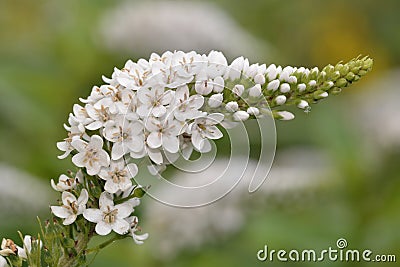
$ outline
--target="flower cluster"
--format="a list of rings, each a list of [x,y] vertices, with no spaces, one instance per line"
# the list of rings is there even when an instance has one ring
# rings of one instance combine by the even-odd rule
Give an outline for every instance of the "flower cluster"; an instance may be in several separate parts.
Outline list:
[[[32,252],[33,248],[36,250],[42,248],[42,241],[36,240],[27,234],[23,239],[23,247],[19,247],[19,246],[15,244],[13,240],[3,238],[1,243],[0,250],[0,267],[7,267],[9,263],[17,265],[28,258],[28,254]]]

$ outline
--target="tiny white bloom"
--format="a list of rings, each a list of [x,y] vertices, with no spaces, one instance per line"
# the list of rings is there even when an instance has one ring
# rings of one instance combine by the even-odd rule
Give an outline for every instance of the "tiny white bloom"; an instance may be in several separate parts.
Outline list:
[[[117,233],[121,235],[125,234],[129,231],[130,227],[129,223],[125,219],[132,213],[133,209],[129,203],[125,202],[121,204],[115,205],[114,204],[112,196],[107,192],[103,192],[100,196],[99,203],[99,209],[95,209],[91,208],[85,210],[83,213],[84,218],[91,222],[96,223],[95,230],[97,234],[102,235],[108,235],[112,230]]]
[[[297,77],[295,76],[289,76],[288,80],[287,81],[288,83],[295,84],[297,83]]]
[[[162,147],[167,151],[171,153],[177,153],[179,150],[179,140],[178,136],[181,132],[183,128],[181,123],[171,116],[163,121],[158,120],[154,117],[150,117],[146,122],[146,128],[150,133],[146,140],[147,144],[150,148],[155,149]]]
[[[227,103],[225,107],[227,111],[232,112],[233,112],[237,111],[239,107],[237,102],[235,101],[231,101]]]
[[[208,105],[212,108],[216,108],[220,106],[221,106],[223,99],[223,94],[221,93],[217,93],[219,94],[215,94],[210,97],[208,101]]]
[[[37,240],[33,241],[31,236],[29,235],[25,235],[23,242],[23,246],[22,248],[17,246],[18,250],[18,256],[24,259],[28,259],[27,252],[30,253],[31,253],[32,248],[32,244],[34,241],[37,245],[39,241]],[[40,241],[39,246],[41,248],[43,244],[42,241]]]
[[[138,168],[136,164],[132,163],[125,165],[125,161],[122,159],[115,161],[111,161],[110,166],[106,168],[102,168],[99,174],[99,177],[107,181],[104,187],[105,190],[110,193],[115,193],[120,190],[125,191],[131,187],[132,183],[131,178],[135,177],[138,172]]]
[[[7,239],[3,238],[2,241],[0,248],[0,256],[8,257],[8,256],[12,255],[16,255],[18,251],[17,247],[12,239]]]
[[[290,90],[290,85],[287,83],[282,83],[280,86],[280,91],[283,93],[288,93]]]
[[[279,105],[283,105],[286,101],[286,96],[282,95],[280,95],[276,97],[275,100],[276,104]]]
[[[101,167],[109,165],[110,158],[107,152],[102,149],[103,145],[103,139],[97,135],[93,135],[88,143],[80,139],[76,139],[72,141],[72,146],[79,152],[72,157],[72,161],[76,166],[81,167],[86,167],[87,171],[89,175],[95,175],[99,173]]]
[[[314,80],[311,80],[311,82],[310,80],[308,84],[310,84],[308,85],[312,87],[316,85],[316,81]]]
[[[187,85],[177,88],[175,95],[175,105],[173,110],[175,118],[180,121],[184,121],[192,119],[201,115],[203,113],[199,109],[203,106],[204,102],[204,97],[200,95],[195,94],[195,95],[190,96],[189,89]]]
[[[244,90],[245,89],[243,85],[239,84],[236,84],[233,88],[232,90],[235,95],[239,97],[243,94]]]
[[[75,178],[69,177],[67,175],[63,174],[59,176],[59,180],[57,184],[56,185],[53,179],[51,179],[51,186],[52,186],[54,190],[61,192],[75,188],[78,183],[82,183],[83,181],[83,174],[81,170],[79,170],[76,175]]]
[[[216,125],[222,122],[224,115],[220,113],[213,113],[206,116],[197,118],[195,120],[189,127],[189,130],[191,134],[191,140],[193,145],[195,149],[201,152],[207,152],[211,150],[211,145],[208,139],[218,139],[223,136],[222,132],[218,129]]]
[[[133,216],[126,219],[130,225],[130,232],[135,243],[139,245],[143,244],[146,239],[147,239],[149,235],[150,234],[146,233],[140,235],[135,233],[142,231],[138,225],[138,218],[135,216]]]
[[[303,109],[307,108],[309,105],[307,101],[303,100],[301,100],[297,106],[298,108]]]
[[[279,88],[280,82],[277,78],[276,80],[273,80],[269,82],[267,86],[267,90],[270,90],[275,91]]]
[[[262,91],[261,86],[260,84],[257,84],[255,85],[249,89],[249,95],[252,97],[260,97],[262,95]]]
[[[72,224],[76,220],[77,216],[83,213],[86,208],[86,204],[88,200],[88,193],[86,189],[82,189],[81,193],[78,199],[71,193],[66,191],[62,192],[62,200],[63,206],[51,206],[51,210],[54,215],[60,218],[64,219],[63,224],[68,225]]]
[[[276,79],[277,75],[279,74],[279,70],[277,68],[275,64],[271,64],[271,66],[270,64],[266,70],[268,79],[270,81],[271,81],[275,79]]]
[[[254,77],[254,81],[255,83],[263,85],[266,81],[265,77],[264,75],[259,73],[260,74],[258,74]]]
[[[217,93],[221,93],[224,89],[225,83],[224,79],[220,76],[216,77],[214,79],[213,91]]]
[[[196,93],[200,94],[201,95],[206,95],[210,94],[213,90],[213,83],[207,80],[203,80],[205,81],[196,81],[195,85],[195,89]]]
[[[328,93],[326,92],[324,92],[320,94],[319,97],[325,98],[328,97]]]
[[[254,115],[255,116],[259,115],[260,112],[258,108],[256,107],[250,107],[247,109],[247,113],[250,115]]]
[[[294,119],[295,116],[290,112],[286,111],[278,111],[277,114],[281,117],[278,119],[283,120],[290,120]]]
[[[303,92],[306,88],[306,85],[303,83],[300,84],[299,83],[297,87],[299,91],[299,92]]]
[[[244,121],[248,119],[250,114],[245,111],[239,110],[240,111],[236,111],[233,115],[233,119],[236,121]]]
[[[167,110],[166,105],[170,104],[174,97],[174,91],[170,90],[164,91],[164,87],[160,86],[155,86],[150,89],[144,88],[140,88],[137,93],[137,96],[141,104],[137,109],[137,112],[140,117],[144,118],[152,115],[156,117],[160,117],[164,115]]]

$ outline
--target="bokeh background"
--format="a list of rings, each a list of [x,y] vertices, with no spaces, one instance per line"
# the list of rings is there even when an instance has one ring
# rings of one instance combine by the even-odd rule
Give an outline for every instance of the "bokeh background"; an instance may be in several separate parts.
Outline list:
[[[92,86],[101,84],[101,74],[109,76],[114,66],[121,67],[127,59],[148,58],[151,52],[179,49],[207,52],[213,49],[222,50],[230,60],[239,55],[247,56],[254,62],[313,67],[350,59],[361,54],[371,56],[375,61],[373,72],[339,96],[330,98],[313,107],[310,113],[297,112],[295,121],[276,123],[278,136],[277,157],[270,176],[260,192],[250,196],[243,191],[216,205],[203,210],[180,210],[157,206],[151,198],[144,199],[138,211],[142,216],[141,224],[144,231],[150,233],[150,239],[143,246],[136,246],[129,239],[105,249],[95,260],[92,266],[260,266],[268,264],[256,261],[256,252],[266,244],[273,249],[324,249],[335,245],[337,238],[346,238],[350,248],[369,249],[376,253],[400,255],[400,166],[400,30],[400,2],[396,0],[279,1],[275,0],[240,1],[226,0],[204,1],[127,1],[105,0],[72,1],[28,0],[1,0],[0,5],[0,236],[18,239],[16,229],[26,233],[37,233],[36,214],[46,219],[49,203],[57,197],[51,192],[49,181],[72,166],[69,160],[58,160],[55,143],[66,136],[62,126],[77,99],[88,95]],[[305,263],[284,263],[275,262],[274,266],[301,265]],[[317,265],[333,266],[329,261]],[[337,266],[353,265],[337,262]],[[255,139],[251,146],[259,145]]]

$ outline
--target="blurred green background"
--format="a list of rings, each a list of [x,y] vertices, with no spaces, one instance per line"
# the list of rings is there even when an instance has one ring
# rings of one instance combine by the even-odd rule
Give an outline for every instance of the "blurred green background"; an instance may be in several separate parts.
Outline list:
[[[351,248],[370,249],[377,253],[396,254],[400,258],[400,218],[399,141],[388,139],[389,145],[382,145],[374,134],[385,135],[387,129],[383,127],[372,133],[364,130],[380,120],[392,119],[389,123],[400,125],[399,117],[391,117],[399,108],[380,113],[386,103],[364,107],[364,95],[385,97],[388,90],[400,100],[399,84],[387,82],[384,87],[381,79],[397,78],[387,74],[400,67],[400,2],[396,0],[279,1],[275,0],[241,1],[216,0],[206,7],[224,12],[244,32],[269,48],[251,60],[255,62],[313,67],[350,59],[361,54],[370,56],[375,60],[374,71],[349,90],[337,97],[331,97],[313,108],[309,115],[298,111],[295,121],[277,123],[278,140],[277,151],[300,146],[319,150],[328,155],[336,171],[320,178],[330,184],[303,193],[301,198],[294,200],[289,195],[287,201],[270,198],[245,209],[251,209],[242,228],[230,236],[206,242],[199,248],[193,249],[189,246],[170,258],[157,257],[158,251],[150,242],[142,246],[135,246],[129,241],[111,246],[98,256],[92,266],[261,266],[268,263],[257,262],[256,252],[266,244],[276,249],[307,248],[323,249],[334,245],[338,237],[346,238]],[[96,0],[79,1],[19,0],[1,0],[0,8],[0,162],[30,174],[47,183],[72,166],[70,160],[57,160],[56,142],[64,138],[65,132],[62,126],[79,97],[88,96],[92,86],[102,84],[101,75],[110,76],[114,66],[121,67],[127,59],[149,58],[149,53],[134,47],[129,51],[104,45],[101,22],[109,12],[126,1]],[[26,233],[38,231],[34,215],[11,212],[6,204],[10,199],[1,200],[6,203],[1,206],[0,237],[17,238],[17,228]],[[358,119],[362,109],[376,109],[377,117]],[[149,21],[158,21],[149,14],[138,28],[147,34]],[[0,171],[0,192],[13,192],[12,188],[3,183]],[[152,229],[149,237],[160,235],[167,229]],[[274,262],[274,266],[307,265]],[[39,214],[45,218],[48,207],[42,206]],[[126,36],[141,36],[127,28]],[[138,210],[144,210],[149,199],[145,199]],[[169,29],[179,35],[179,27]],[[142,219],[141,224],[145,231],[147,222]],[[331,266],[336,264],[327,262],[317,264]],[[139,1],[128,1],[134,7]],[[160,19],[159,24],[169,23]],[[338,261],[337,266],[347,265]],[[162,47],[164,40],[158,40]],[[394,101],[392,96],[387,101]]]

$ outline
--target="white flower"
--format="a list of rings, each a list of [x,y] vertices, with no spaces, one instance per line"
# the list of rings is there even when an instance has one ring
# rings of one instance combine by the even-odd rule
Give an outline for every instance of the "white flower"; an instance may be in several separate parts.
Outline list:
[[[117,161],[111,161],[110,166],[106,168],[102,168],[99,174],[99,177],[107,181],[104,187],[105,190],[110,193],[115,193],[119,191],[119,190],[124,191],[128,190],[132,185],[131,178],[135,177],[138,172],[138,168],[137,168],[136,164],[132,163],[125,165],[123,158]]]
[[[81,124],[74,119],[70,115],[69,121],[71,125],[70,127],[64,125],[64,128],[68,131],[68,137],[63,140],[64,141],[58,142],[57,143],[57,148],[62,151],[64,152],[64,154],[57,157],[60,159],[63,159],[67,157],[74,149],[74,148],[71,143],[74,139],[78,139],[83,136],[83,135],[85,131],[83,124]]]
[[[283,105],[286,101],[286,96],[282,95],[278,95],[275,99],[275,103],[278,105]]]
[[[299,92],[303,92],[306,88],[306,85],[303,83],[300,84],[299,83],[297,87],[299,91]]]
[[[18,250],[18,256],[24,259],[27,259],[27,252],[30,253],[31,253],[32,248],[32,244],[33,242],[37,244],[38,244],[39,243],[39,246],[41,248],[43,244],[41,240],[40,243],[39,242],[40,241],[38,240],[33,241],[31,236],[29,235],[25,235],[23,242],[23,248],[17,246]]]
[[[86,167],[87,171],[89,175],[95,175],[99,173],[101,167],[109,165],[110,158],[106,151],[102,150],[103,144],[103,139],[97,135],[93,135],[90,139],[89,143],[86,142],[80,139],[76,139],[72,141],[72,146],[79,152],[72,157],[72,161],[76,166],[81,167]]]
[[[133,216],[126,219],[127,221],[130,225],[130,232],[135,243],[139,245],[143,244],[146,239],[148,238],[149,234],[147,233],[139,235],[135,233],[141,231],[140,227],[138,225],[138,218],[135,216]]]
[[[235,95],[239,97],[243,94],[244,90],[244,86],[240,84],[236,84],[233,88],[232,91]]]
[[[261,73],[257,74],[254,78],[254,82],[258,84],[262,84],[261,85],[265,83],[266,81],[265,76],[262,74]]]
[[[256,116],[260,114],[260,112],[258,108],[254,107],[250,107],[247,109],[247,113],[250,115],[252,115]]]
[[[144,148],[144,137],[143,126],[140,121],[130,121],[125,118],[127,117],[119,116],[116,120],[110,121],[105,124],[104,133],[105,138],[113,143],[111,154],[112,160],[117,160],[121,158],[126,154],[132,151],[135,152],[141,152]]]
[[[201,115],[203,113],[199,109],[203,106],[204,102],[204,97],[200,95],[194,95],[190,96],[189,89],[187,85],[177,88],[175,95],[175,105],[173,110],[175,118],[180,121],[184,121],[192,119]]]
[[[219,76],[215,78],[214,79],[213,91],[217,93],[221,93],[224,89],[225,85],[225,83],[224,79],[220,76]]]
[[[260,84],[257,84],[255,85],[249,89],[249,95],[252,97],[260,97],[262,95],[262,91],[261,86]]]
[[[271,66],[270,64],[266,70],[267,76],[269,81],[271,81],[275,79],[276,79],[277,75],[280,73],[281,69],[277,68],[275,64],[271,64]]]
[[[206,95],[210,94],[213,90],[213,82],[208,81],[210,80],[205,80],[203,81],[196,81],[195,85],[195,89],[196,93],[200,94],[201,95]]]
[[[63,206],[51,206],[51,209],[54,215],[60,218],[64,219],[63,224],[68,225],[72,224],[76,220],[77,216],[83,213],[86,208],[86,204],[88,200],[88,193],[86,189],[82,189],[81,193],[78,199],[71,193],[66,191],[62,192],[62,200]]]
[[[85,210],[83,214],[84,218],[91,222],[96,223],[95,230],[97,234],[102,235],[108,235],[112,230],[117,233],[121,235],[125,234],[129,231],[130,227],[129,223],[125,219],[131,214],[133,210],[131,205],[126,202],[121,204],[115,205],[114,204],[112,197],[108,192],[104,192],[100,195],[99,204],[99,209],[95,209],[91,208]]]
[[[53,179],[51,179],[51,186],[52,186],[54,190],[61,192],[72,189],[76,187],[77,183],[82,183],[83,181],[83,174],[81,170],[79,170],[76,175],[75,178],[69,177],[68,176],[64,174],[60,175],[58,183],[56,185]]]
[[[312,87],[316,85],[316,81],[314,80],[311,80],[311,82],[310,80],[308,84],[310,84],[308,85]]]
[[[298,103],[297,107],[301,109],[304,109],[308,107],[309,105],[307,101],[303,100],[302,100]]]
[[[275,91],[279,88],[280,82],[279,80],[273,80],[269,82],[267,86],[267,90],[270,90]]]
[[[278,111],[277,114],[279,115],[279,119],[282,120],[290,120],[294,119],[294,115],[290,112],[286,111]]]
[[[189,125],[189,130],[191,134],[191,140],[194,148],[201,152],[205,152],[210,150],[211,146],[208,139],[218,139],[223,136],[222,132],[215,126],[220,123],[221,123],[224,118],[224,115],[220,113],[212,113],[207,116],[196,118],[194,122]]]
[[[208,105],[212,108],[216,108],[220,106],[221,106],[223,99],[223,94],[221,93],[217,93],[219,94],[215,94],[210,97],[208,101]]]
[[[95,130],[99,129],[104,126],[105,123],[114,118],[114,115],[111,113],[109,108],[103,105],[97,108],[90,104],[87,104],[85,107],[88,114],[93,120],[94,121],[85,126],[88,130]]]
[[[137,93],[138,98],[141,103],[137,110],[138,115],[143,118],[148,117],[150,114],[156,117],[160,117],[165,114],[167,110],[166,105],[170,104],[174,97],[174,91],[168,90],[164,92],[164,87],[160,86],[155,86],[150,89],[144,88],[140,88]]]
[[[182,126],[180,122],[174,119],[171,116],[163,121],[158,120],[154,117],[150,117],[146,123],[146,128],[150,133],[147,138],[147,143],[150,148],[155,149],[162,147],[167,151],[171,153],[177,153],[179,150],[179,141],[178,136],[182,130]]]
[[[8,256],[12,255],[16,255],[18,251],[17,247],[12,239],[7,239],[3,238],[2,241],[0,248],[1,248],[0,252],[0,256],[8,257]]]
[[[236,121],[244,121],[248,119],[249,117],[249,113],[245,111],[239,110],[240,111],[236,111],[233,115],[233,119]]]
[[[231,101],[227,103],[225,107],[227,111],[232,112],[233,112],[237,111],[239,107],[237,102],[235,101]]]
[[[282,83],[280,86],[280,91],[283,93],[288,93],[290,90],[290,85],[287,83]]]

